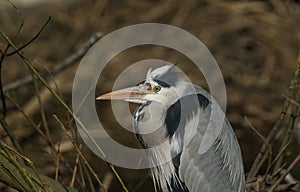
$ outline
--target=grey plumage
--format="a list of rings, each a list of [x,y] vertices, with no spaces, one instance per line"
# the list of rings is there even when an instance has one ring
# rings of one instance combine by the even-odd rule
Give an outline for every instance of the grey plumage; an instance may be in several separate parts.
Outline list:
[[[168,66],[163,66],[152,71],[149,70],[145,81],[138,86],[141,90],[138,96],[132,95],[126,101],[141,103],[134,115],[134,128],[138,139],[145,149],[147,153],[154,184],[164,192],[172,192],[170,191],[183,192],[245,192],[245,183],[243,165],[241,153],[238,142],[230,125],[223,112],[215,100],[204,90],[200,87],[186,81],[185,76],[176,67]],[[155,89],[158,85],[159,89]]]

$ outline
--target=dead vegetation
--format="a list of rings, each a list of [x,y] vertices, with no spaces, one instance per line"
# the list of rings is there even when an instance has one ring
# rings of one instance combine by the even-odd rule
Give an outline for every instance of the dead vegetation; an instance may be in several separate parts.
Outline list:
[[[70,108],[72,85],[77,64],[88,49],[105,34],[128,25],[144,22],[156,22],[174,25],[188,31],[203,41],[213,54],[221,67],[227,88],[228,100],[227,114],[234,127],[242,147],[247,175],[248,191],[299,191],[300,169],[300,134],[299,113],[300,91],[299,85],[300,61],[299,57],[300,39],[300,4],[296,1],[265,0],[261,1],[230,1],[216,0],[212,1],[176,0],[159,1],[155,0],[137,1],[94,1],[77,1],[67,6],[51,6],[19,9],[7,1],[4,9],[0,14],[0,62],[1,66],[0,87],[2,101],[1,116],[0,171],[1,191],[150,191],[154,190],[146,170],[131,170],[114,167],[95,156],[86,148],[76,130],[74,123],[74,116]],[[175,63],[185,71],[195,83],[205,86],[205,80],[199,80],[199,74],[188,60],[178,53],[159,47],[147,47],[143,49],[130,49],[119,55],[111,61],[99,79],[98,91],[102,93],[112,88],[113,81],[124,68],[136,61],[148,58],[156,58]],[[121,132],[111,115],[109,105],[104,103],[96,108],[108,111],[107,116],[102,117],[110,128],[110,134],[122,143],[134,145],[132,135]]]

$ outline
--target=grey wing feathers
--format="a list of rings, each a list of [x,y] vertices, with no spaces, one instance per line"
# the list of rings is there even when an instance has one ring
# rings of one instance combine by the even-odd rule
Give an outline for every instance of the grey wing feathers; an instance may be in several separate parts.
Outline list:
[[[230,125],[226,118],[219,135],[207,151],[202,154],[198,153],[203,135],[203,123],[198,126],[196,135],[195,133],[182,153],[180,162],[181,162],[179,169],[179,176],[182,181],[184,181],[190,192],[196,192],[200,191],[205,192],[224,192],[228,191],[237,192],[245,192],[245,185],[243,165],[241,154],[238,142]],[[210,113],[205,109],[200,116],[202,122],[209,121],[206,115]],[[206,96],[208,95],[205,91],[197,87],[197,91],[199,91]],[[224,113],[219,108],[219,113]]]

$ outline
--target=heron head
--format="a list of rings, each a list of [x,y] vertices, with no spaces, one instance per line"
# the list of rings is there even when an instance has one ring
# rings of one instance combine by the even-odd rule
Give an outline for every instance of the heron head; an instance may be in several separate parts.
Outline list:
[[[97,97],[97,100],[124,100],[129,102],[138,103],[142,103],[150,101],[158,102],[167,107],[173,104],[178,98],[178,92],[180,86],[183,79],[180,71],[173,66],[167,65],[157,68],[154,70],[149,69],[145,80],[135,86],[119,90],[114,91]]]

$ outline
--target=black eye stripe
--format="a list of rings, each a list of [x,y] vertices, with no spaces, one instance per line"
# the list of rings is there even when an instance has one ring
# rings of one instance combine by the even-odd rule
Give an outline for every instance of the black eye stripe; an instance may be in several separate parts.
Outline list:
[[[166,87],[164,88],[170,87],[170,85],[163,81],[157,79],[153,79],[153,81],[154,81],[160,85],[162,87]]]

